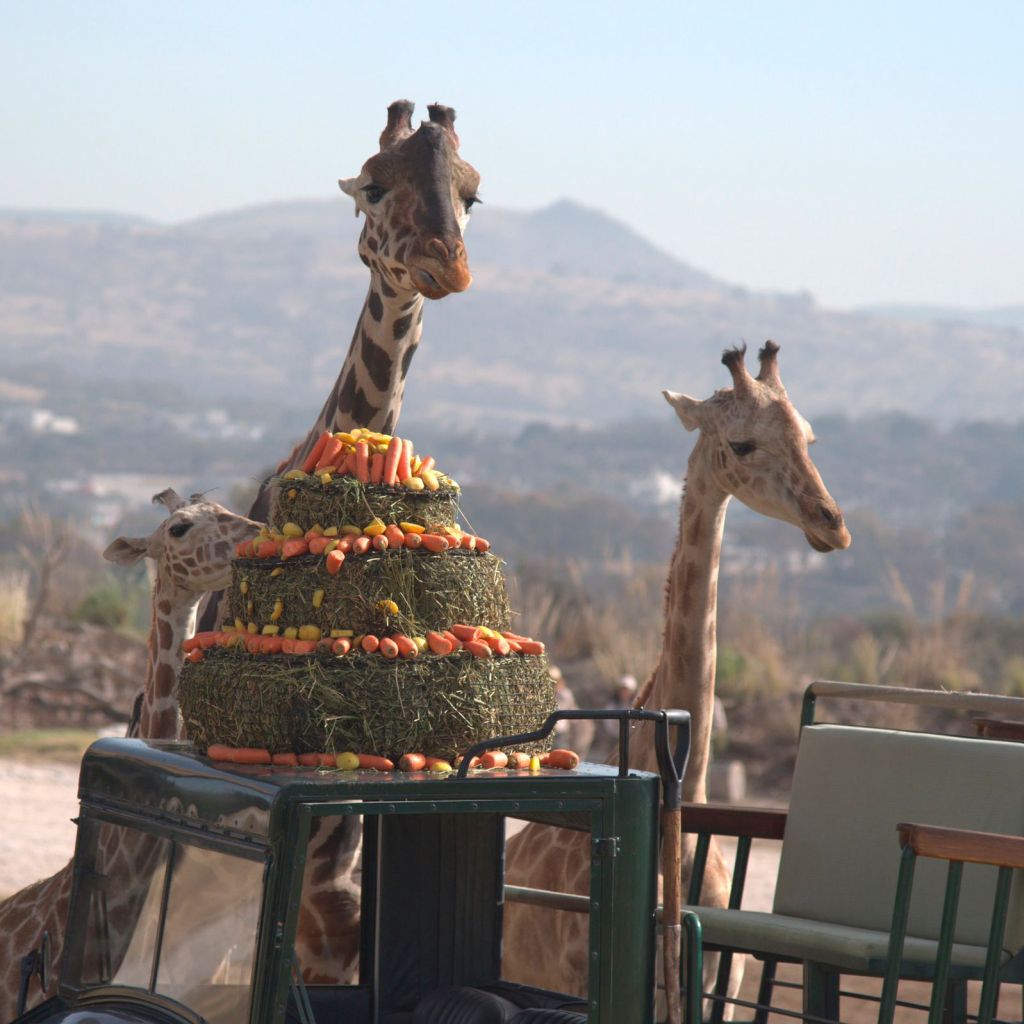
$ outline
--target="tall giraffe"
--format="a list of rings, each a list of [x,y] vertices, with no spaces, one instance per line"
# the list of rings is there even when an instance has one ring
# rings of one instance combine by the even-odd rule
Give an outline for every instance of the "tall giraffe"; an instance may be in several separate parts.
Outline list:
[[[701,432],[690,456],[681,499],[679,532],[666,584],[664,632],[659,662],[635,703],[652,708],[680,708],[690,711],[692,743],[682,791],[687,802],[705,802],[715,681],[717,592],[720,552],[728,503],[733,495],[756,512],[798,526],[813,549],[824,552],[847,548],[852,541],[840,510],[826,488],[807,450],[814,439],[811,427],[790,402],[777,369],[778,346],[768,341],[759,353],[760,369],[755,379],[744,366],[745,349],[731,349],[722,356],[734,383],[704,401],[667,391],[662,392],[687,430]],[[587,927],[585,915],[540,910],[519,904],[506,905],[505,976],[561,991],[585,994],[587,975]],[[509,883],[574,893],[587,893],[591,838],[587,834],[529,825],[506,844],[506,870]],[[702,898],[705,905],[726,906],[730,873],[716,845],[709,857]],[[644,723],[632,741],[633,767],[657,771],[652,728]],[[692,836],[684,845],[684,876],[689,874],[693,855]],[[536,957],[540,948],[559,948],[561,957]]]
[[[278,467],[278,473],[300,466],[324,429],[335,432],[362,426],[388,433],[396,428],[402,405],[407,374],[421,339],[424,298],[437,299],[468,289],[472,281],[463,235],[473,206],[479,201],[480,174],[459,155],[459,139],[454,129],[456,114],[452,108],[437,104],[428,105],[429,120],[412,129],[413,103],[399,99],[389,106],[387,123],[379,138],[379,152],[369,158],[355,177],[339,180],[340,189],[355,201],[355,215],[366,219],[358,241],[358,256],[370,270],[369,288],[342,368],[307,436]],[[259,519],[267,519],[268,489],[263,487],[250,514]]]
[[[170,515],[146,538],[118,537],[104,552],[104,558],[121,565],[133,565],[147,557],[156,564],[146,676],[136,734],[153,739],[177,739],[181,732],[176,697],[177,676],[182,662],[182,641],[193,633],[198,602],[206,592],[226,586],[230,580],[230,563],[236,544],[255,535],[260,525],[198,495],[186,501],[169,488],[152,499],[166,507]],[[54,967],[50,992],[36,993],[29,1006],[53,993],[64,945],[67,912],[73,874],[70,863],[54,875],[24,888],[0,903],[0,1021],[11,1020],[15,1013],[22,956],[39,947],[44,931],[49,933]],[[122,877],[128,877],[132,857],[138,859],[138,850],[120,854],[107,846],[108,862],[121,864]],[[108,844],[121,834],[112,830],[105,835]]]

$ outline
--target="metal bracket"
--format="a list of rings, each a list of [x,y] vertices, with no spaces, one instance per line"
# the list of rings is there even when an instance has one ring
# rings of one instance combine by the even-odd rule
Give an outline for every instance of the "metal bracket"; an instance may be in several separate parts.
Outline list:
[[[618,836],[610,836],[606,837],[596,837],[592,839],[592,853],[595,858],[615,858],[619,852],[619,845],[620,841]]]

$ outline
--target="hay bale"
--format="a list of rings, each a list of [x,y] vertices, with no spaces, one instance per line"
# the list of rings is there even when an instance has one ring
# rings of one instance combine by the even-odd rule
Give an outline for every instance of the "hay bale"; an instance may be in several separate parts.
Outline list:
[[[456,518],[458,491],[446,488],[435,491],[414,492],[407,489],[363,484],[352,476],[342,476],[324,485],[315,476],[301,480],[274,479],[270,522],[278,527],[287,522],[294,522],[306,530],[317,524],[326,527],[350,524],[364,526],[376,517],[387,523],[407,521],[429,526],[453,526]]]
[[[501,560],[488,553],[458,549],[436,554],[421,549],[399,549],[348,557],[337,575],[327,574],[323,557],[309,555],[282,561],[275,559],[246,559],[233,562],[233,580],[229,595],[229,618],[265,625],[270,623],[275,602],[280,599],[284,605],[279,626],[318,625],[325,633],[333,628],[346,628],[361,633],[422,635],[428,629],[446,630],[454,622],[465,622],[500,630],[509,628],[510,612]],[[381,602],[391,600],[399,606],[397,616],[380,609]],[[325,591],[320,608],[313,608],[312,599],[317,589]],[[278,567],[284,568],[279,577],[270,575]]]
[[[473,743],[497,735],[529,731],[538,727],[555,708],[553,689],[544,656],[512,656],[477,659],[464,652],[445,657],[425,655],[415,659],[391,661],[375,654],[351,653],[342,657],[259,655],[212,648],[201,662],[185,664],[179,683],[179,699],[188,735],[201,751],[213,743],[267,748],[272,752],[358,751],[396,758],[410,751],[451,758]],[[524,746],[528,752],[548,747],[543,743]]]

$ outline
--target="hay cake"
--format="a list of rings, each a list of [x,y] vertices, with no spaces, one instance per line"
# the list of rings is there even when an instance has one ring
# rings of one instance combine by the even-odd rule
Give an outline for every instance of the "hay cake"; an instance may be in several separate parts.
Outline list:
[[[411,442],[365,431],[324,436],[307,465],[276,480],[270,523],[256,540],[239,546],[229,596],[229,619],[221,629],[189,640],[178,692],[188,735],[202,751],[213,743],[295,754],[350,750],[395,758],[411,751],[449,758],[487,736],[528,731],[539,726],[555,706],[542,644],[509,631],[510,613],[502,565],[485,540],[458,528],[458,485],[413,452]]]

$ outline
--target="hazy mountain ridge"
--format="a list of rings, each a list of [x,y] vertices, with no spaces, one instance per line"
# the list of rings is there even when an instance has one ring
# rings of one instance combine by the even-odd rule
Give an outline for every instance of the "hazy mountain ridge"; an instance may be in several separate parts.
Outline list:
[[[722,283],[660,251],[627,227],[596,211],[565,201],[532,213],[485,208],[476,213],[466,238],[476,279],[470,292],[428,305],[424,338],[407,395],[407,415],[414,418],[455,417],[497,427],[539,419],[585,423],[652,413],[662,386],[704,395],[728,380],[717,361],[719,350],[746,339],[754,348],[769,336],[783,345],[783,374],[793,397],[807,413],[896,410],[948,421],[1018,417],[1024,361],[1017,359],[1024,334],[1011,327],[822,310],[807,294],[757,293]],[[169,226],[102,215],[0,211],[0,336],[8,378],[38,384],[52,365],[66,366],[99,397],[113,381],[164,381],[188,403],[250,403],[254,414],[267,405],[311,410],[320,403],[342,360],[366,289],[367,273],[355,255],[356,221],[346,198],[268,204]]]

